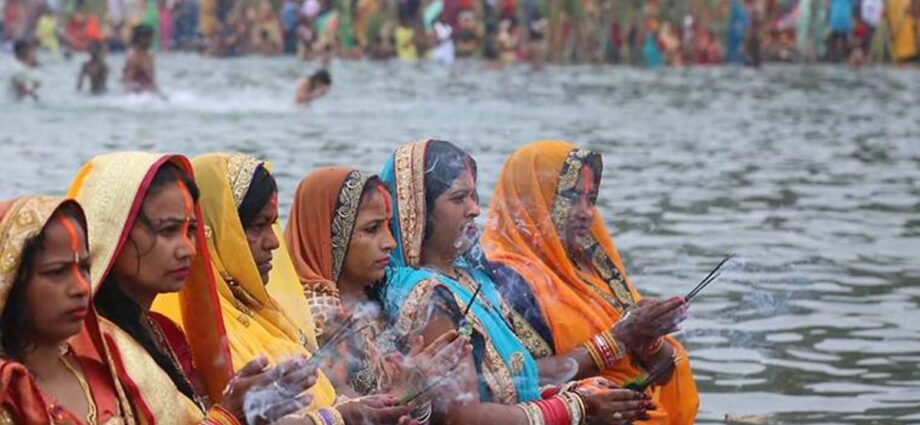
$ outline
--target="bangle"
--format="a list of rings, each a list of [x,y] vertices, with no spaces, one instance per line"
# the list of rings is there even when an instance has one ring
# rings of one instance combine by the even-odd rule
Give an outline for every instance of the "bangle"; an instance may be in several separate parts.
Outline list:
[[[643,355],[648,356],[652,356],[657,354],[664,348],[665,342],[664,338],[659,338],[655,344],[647,346],[643,349]]]
[[[625,356],[626,352],[622,345],[616,338],[614,334],[610,331],[606,331],[601,334],[605,341],[613,348],[614,352],[614,356],[616,360],[619,360]]]
[[[207,420],[216,424],[225,425],[241,425],[240,421],[235,416],[222,406],[215,404],[207,411]]]
[[[534,402],[543,414],[547,425],[569,425],[571,421],[571,418],[564,402],[561,398],[555,397],[549,399],[537,400]]]
[[[423,406],[411,412],[410,416],[421,424],[426,424],[429,422],[432,415],[432,404],[429,402]]]
[[[576,393],[562,393],[557,396],[564,401],[570,417],[570,425],[583,425],[586,419],[586,407],[581,396]]]
[[[549,398],[555,396],[561,392],[562,388],[558,386],[554,385],[547,385],[540,389],[541,398],[544,399]]]
[[[343,418],[336,408],[322,408],[307,413],[306,415],[317,425],[346,425]]]
[[[516,405],[523,410],[527,418],[529,425],[546,425],[542,414],[539,408],[532,403],[521,403]]]
[[[602,359],[598,353],[592,341],[590,340],[582,344],[594,362],[599,372],[600,371],[604,371],[606,368]]]

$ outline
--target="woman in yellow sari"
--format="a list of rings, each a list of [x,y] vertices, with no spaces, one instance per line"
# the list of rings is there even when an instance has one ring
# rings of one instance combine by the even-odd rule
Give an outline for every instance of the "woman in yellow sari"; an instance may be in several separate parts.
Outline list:
[[[489,217],[482,242],[488,258],[495,268],[505,268],[505,275],[516,275],[524,280],[500,279],[499,284],[501,290],[518,311],[532,322],[544,323],[549,332],[547,339],[554,352],[563,353],[579,348],[587,348],[603,371],[602,375],[621,385],[642,376],[648,371],[675,366],[649,390],[659,409],[649,412],[651,419],[645,423],[681,425],[693,423],[698,409],[698,396],[686,353],[681,345],[671,337],[659,338],[674,330],[672,313],[660,315],[658,320],[647,320],[647,312],[669,304],[655,300],[640,300],[640,295],[626,277],[625,269],[595,204],[602,171],[601,155],[561,141],[543,141],[524,146],[513,153],[503,167],[490,204]],[[613,335],[629,354],[618,361],[607,361],[597,349],[596,336],[616,326]],[[536,312],[520,300],[535,299],[539,308]]]
[[[0,203],[0,291],[0,341],[0,424],[109,424],[135,424],[132,407],[109,362],[104,357],[97,323],[90,317],[89,257],[83,212],[76,202],[59,197],[30,196]]]
[[[303,370],[304,358],[269,369],[266,359],[252,360],[233,375],[232,367],[237,365],[228,350],[213,279],[210,275],[203,228],[198,225],[201,215],[196,201],[198,192],[191,175],[191,166],[184,157],[139,153],[117,153],[95,157],[81,169],[70,188],[70,194],[80,201],[86,212],[92,261],[90,287],[98,293],[93,304],[101,316],[99,320],[106,357],[114,364],[121,382],[130,394],[140,423],[198,424],[228,424],[271,422],[308,404],[310,396],[300,395],[315,381],[310,370]],[[173,292],[181,301],[182,308],[175,319],[184,329],[184,333],[168,318],[150,311],[151,303],[167,300]],[[288,396],[289,402],[256,407],[244,406],[244,396],[256,392]],[[185,284],[190,276],[194,283]]]
[[[201,202],[212,271],[217,278],[217,289],[232,357],[247,360],[264,353],[273,361],[292,355],[309,355],[317,346],[312,315],[286,247],[278,224],[277,187],[268,164],[245,154],[209,154],[194,158],[192,162],[197,182],[202,192]],[[311,391],[315,398],[307,414],[317,425],[332,424],[326,419],[333,418],[336,424],[362,424],[365,418],[378,418],[373,423],[394,424],[408,412],[407,408],[390,406],[396,402],[386,397],[368,397],[355,399],[335,405],[336,393],[328,379],[321,372],[316,385]]]

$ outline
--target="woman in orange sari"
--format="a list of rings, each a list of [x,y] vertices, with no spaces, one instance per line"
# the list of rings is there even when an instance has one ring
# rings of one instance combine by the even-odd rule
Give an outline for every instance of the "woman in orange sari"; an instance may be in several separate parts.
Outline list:
[[[379,177],[346,167],[326,167],[314,171],[302,180],[297,188],[285,235],[297,272],[314,315],[318,320],[319,340],[325,344],[342,325],[345,317],[351,318],[351,332],[336,346],[337,358],[326,365],[338,394],[354,397],[377,393],[389,394],[398,398],[429,385],[442,375],[451,371],[470,349],[467,339],[454,332],[447,334],[422,349],[422,340],[406,341],[390,326],[383,313],[378,291],[395,244],[388,225],[392,214],[389,193]],[[420,403],[414,415],[423,424],[430,416],[430,404]],[[405,358],[399,353],[409,344],[413,350]]]
[[[94,158],[81,169],[71,186],[70,193],[80,201],[86,211],[92,259],[90,286],[98,292],[93,304],[101,316],[99,320],[107,356],[117,368],[120,380],[131,394],[141,423],[212,424],[267,423],[296,411],[308,404],[312,397],[303,392],[315,382],[314,370],[303,368],[306,358],[297,358],[270,368],[264,357],[249,361],[234,375],[214,282],[209,265],[201,214],[197,203],[198,191],[193,179],[191,166],[185,157],[139,153],[115,153]],[[150,310],[152,303],[177,292],[182,309],[177,323]],[[283,396],[284,401],[267,406],[244,406],[244,397],[255,393],[273,400]],[[185,284],[189,278],[197,279],[194,284]]]
[[[673,301],[644,300],[626,277],[625,269],[595,204],[602,171],[601,155],[561,141],[543,141],[524,146],[513,153],[503,167],[490,204],[489,217],[482,242],[490,263],[506,278],[498,280],[500,289],[519,312],[533,323],[544,323],[545,337],[556,354],[583,347],[590,352],[606,377],[621,385],[642,377],[650,370],[669,370],[648,391],[659,408],[648,413],[653,417],[644,423],[681,425],[694,423],[698,407],[698,396],[686,352],[676,340],[665,335],[675,330],[673,314],[664,314],[653,320],[648,313]],[[618,361],[608,361],[598,352],[597,335],[612,328],[616,340],[629,353]],[[526,300],[535,300],[540,309],[532,309]]]
[[[0,338],[2,345],[0,356],[0,424],[133,424],[132,406],[102,353],[99,332],[94,320],[86,320],[90,316],[89,257],[83,212],[77,203],[60,197],[31,196],[0,203],[0,283]]]

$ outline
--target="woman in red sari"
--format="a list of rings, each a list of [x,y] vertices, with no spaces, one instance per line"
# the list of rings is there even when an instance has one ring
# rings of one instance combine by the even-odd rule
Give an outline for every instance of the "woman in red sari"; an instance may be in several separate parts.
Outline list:
[[[83,212],[76,202],[57,197],[31,196],[0,203],[0,297],[2,354],[0,358],[0,424],[135,424],[131,406],[109,363],[102,354],[99,332],[94,320],[85,320],[90,315],[89,257]]]

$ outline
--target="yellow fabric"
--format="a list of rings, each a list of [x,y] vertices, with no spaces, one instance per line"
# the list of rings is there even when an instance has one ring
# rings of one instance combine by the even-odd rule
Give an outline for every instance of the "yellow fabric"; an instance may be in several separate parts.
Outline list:
[[[514,152],[503,167],[490,203],[489,217],[482,241],[489,260],[503,264],[513,269],[527,281],[538,301],[540,311],[550,327],[557,353],[568,353],[600,332],[610,329],[623,314],[622,309],[640,299],[640,295],[627,279],[624,266],[600,214],[596,212],[590,233],[597,246],[593,260],[596,269],[590,274],[580,273],[566,251],[557,229],[560,214],[567,214],[567,204],[557,204],[559,185],[564,184],[574,186],[589,151],[579,150],[572,144],[560,141],[546,141],[528,144]],[[654,390],[653,399],[659,406],[658,410],[650,412],[652,419],[644,423],[678,425],[693,424],[698,408],[698,396],[690,367],[682,346],[675,340],[668,338],[669,343],[686,358],[678,365],[670,382]],[[602,375],[620,384],[645,374],[627,356]],[[604,280],[598,267],[615,268],[622,280]]]
[[[91,258],[91,285],[94,292],[99,289],[128,237],[146,194],[147,186],[161,165],[169,161],[191,174],[191,167],[186,157],[134,152],[122,152],[95,157],[80,170],[71,185],[68,194],[80,202],[86,214]],[[191,275],[197,282],[188,284],[177,294],[165,294],[157,297],[156,304],[168,299],[176,305],[176,314],[170,317],[184,328],[192,353],[192,360],[197,371],[206,382],[208,393],[212,400],[218,401],[230,377],[230,354],[226,344],[216,291],[211,279],[204,276],[208,270],[204,266],[204,231],[199,229],[196,248],[199,254],[192,262]],[[125,345],[123,338],[114,337],[115,344],[110,346],[107,355],[122,359],[127,378],[136,383],[144,400],[155,405],[149,406],[151,410],[178,411],[184,407],[167,398],[157,396],[164,391],[178,391],[168,377],[144,351],[129,355],[120,354],[124,350],[133,350],[132,346]],[[196,214],[201,222],[201,212],[196,208]],[[157,400],[161,400],[166,404],[159,405]]]
[[[230,182],[240,176],[230,176],[228,164],[239,154],[211,154],[198,157],[192,161],[201,195],[200,203],[202,208],[209,255],[220,298],[220,303],[233,360],[233,367],[235,371],[262,353],[274,362],[295,354],[311,354],[307,346],[315,346],[315,334],[308,304],[300,289],[298,278],[286,249],[282,248],[274,252],[269,288],[264,286],[252,255],[239,217]],[[310,409],[333,406],[336,395],[331,383],[321,372],[317,384],[309,391],[314,397]],[[238,300],[231,290],[227,277],[237,282],[250,300]],[[175,313],[174,305],[157,305],[153,309],[172,318]],[[284,240],[279,228],[274,226],[282,246]],[[277,301],[272,294],[284,297],[284,302]],[[288,310],[300,315],[288,315]]]
[[[895,59],[899,61],[903,61],[912,58],[917,54],[916,37],[916,21],[911,12],[912,3],[911,0],[889,0],[886,10],[893,40],[892,52]]]

